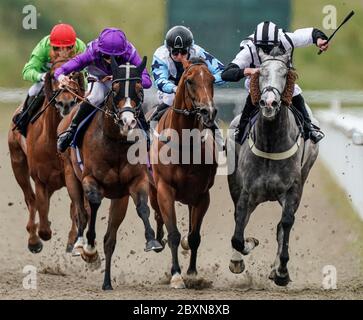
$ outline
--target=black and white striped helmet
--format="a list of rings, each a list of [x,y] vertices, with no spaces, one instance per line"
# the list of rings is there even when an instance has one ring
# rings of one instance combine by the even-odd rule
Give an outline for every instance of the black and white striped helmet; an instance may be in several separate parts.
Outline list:
[[[255,31],[254,36],[254,44],[258,46],[263,45],[269,45],[276,46],[280,44],[280,37],[277,25],[272,22],[268,21],[266,21],[258,24]]]

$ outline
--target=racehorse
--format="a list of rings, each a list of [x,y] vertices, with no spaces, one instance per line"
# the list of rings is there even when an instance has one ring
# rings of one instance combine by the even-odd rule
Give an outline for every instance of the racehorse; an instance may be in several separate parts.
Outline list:
[[[318,144],[312,144],[310,140],[304,141],[298,123],[293,114],[291,103],[296,75],[295,71],[290,68],[289,53],[276,52],[272,55],[267,55],[260,51],[261,63],[260,73],[251,78],[251,97],[254,105],[260,105],[256,123],[250,128],[246,139],[242,145],[234,144],[234,138],[230,135],[228,144],[229,156],[234,157],[237,166],[228,177],[229,189],[235,208],[235,230],[231,241],[233,250],[230,266],[230,270],[234,273],[240,273],[244,271],[243,255],[249,254],[254,247],[258,245],[257,239],[251,238],[244,239],[244,231],[251,214],[259,204],[268,201],[278,201],[282,208],[282,217],[277,226],[277,237],[278,247],[276,259],[272,267],[270,277],[277,285],[286,286],[290,280],[287,264],[289,259],[288,247],[290,231],[293,225],[296,212],[299,206],[303,190],[303,186],[318,155]],[[231,128],[239,120],[235,119],[232,123]]]
[[[86,262],[98,265],[100,261],[95,242],[96,235],[95,230],[97,211],[104,197],[111,199],[107,232],[104,238],[104,250],[106,257],[106,268],[102,290],[112,290],[111,279],[111,259],[115,247],[117,231],[126,214],[129,198],[131,196],[136,206],[137,212],[144,224],[145,230],[146,246],[145,251],[161,249],[161,245],[155,238],[155,233],[149,222],[150,211],[148,205],[149,181],[148,183],[147,167],[144,162],[130,163],[128,155],[131,144],[128,137],[133,130],[137,130],[138,113],[142,103],[143,91],[141,80],[141,76],[146,64],[146,56],[139,67],[128,64],[119,66],[113,56],[111,62],[113,82],[111,88],[102,107],[93,106],[99,109],[91,121],[79,146],[79,152],[83,164],[81,170],[77,156],[76,150],[72,148],[63,154],[68,191],[71,198],[77,207],[83,208],[83,199],[86,198],[90,208],[91,214],[86,235],[87,241],[83,240],[83,226],[79,226],[78,238],[76,246],[80,251],[82,257]],[[58,128],[58,132],[62,132],[67,128],[76,109],[70,115],[62,121]]]
[[[197,274],[196,264],[197,252],[201,240],[200,233],[203,218],[208,209],[210,201],[209,189],[213,186],[217,165],[214,151],[215,147],[213,136],[208,128],[212,128],[216,114],[216,110],[213,100],[213,86],[214,78],[204,61],[198,58],[193,58],[188,61],[183,62],[184,72],[180,80],[172,107],[167,110],[160,120],[156,128],[156,136],[160,135],[158,139],[153,139],[150,156],[152,164],[153,178],[151,183],[150,196],[151,205],[155,211],[155,216],[157,223],[157,238],[161,243],[164,235],[163,226],[165,222],[168,234],[168,243],[171,250],[172,258],[171,279],[170,284],[172,288],[185,288],[178,260],[178,248],[180,243],[181,235],[177,227],[175,201],[179,201],[189,206],[189,234],[182,239],[181,243],[183,248],[191,250],[190,262],[187,274],[192,276]],[[181,137],[185,129],[190,130],[196,130],[201,133],[198,140],[193,139],[192,144],[189,139],[176,142],[168,136]],[[165,147],[178,151],[177,161],[168,162],[162,159],[163,150]],[[190,151],[190,158],[200,151],[200,163],[183,164],[181,153]],[[197,149],[193,148],[200,141]],[[207,161],[208,157],[212,161]]]
[[[29,213],[29,219],[26,228],[29,234],[28,247],[33,254],[41,251],[43,247],[41,239],[46,241],[51,239],[52,233],[48,218],[50,198],[55,191],[65,186],[63,167],[56,148],[57,135],[56,130],[59,123],[64,116],[70,112],[77,102],[77,98],[67,90],[59,88],[59,84],[53,77],[54,70],[59,67],[68,60],[62,57],[52,58],[52,69],[46,74],[44,85],[45,99],[40,111],[37,115],[38,119],[29,123],[26,138],[17,130],[13,130],[14,126],[12,122],[8,135],[8,142],[12,167],[16,179],[23,192]],[[71,251],[77,235],[75,209],[72,204],[70,210],[72,222],[72,226],[68,236],[67,252]],[[80,96],[84,96],[84,79],[82,73],[74,73],[71,78],[72,79],[70,87]],[[31,185],[30,176],[35,183],[35,194]],[[35,221],[37,210],[39,214],[39,226]],[[21,105],[15,110],[15,114],[20,111]]]

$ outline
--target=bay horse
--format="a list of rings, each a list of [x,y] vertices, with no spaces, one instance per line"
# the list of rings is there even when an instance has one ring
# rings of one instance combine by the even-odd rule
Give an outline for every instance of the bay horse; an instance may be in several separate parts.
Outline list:
[[[44,84],[45,100],[38,115],[42,115],[34,122],[30,122],[27,128],[27,134],[26,138],[17,130],[13,130],[15,123],[11,124],[8,134],[8,144],[13,172],[17,182],[22,189],[29,214],[29,219],[26,228],[29,234],[28,249],[33,253],[39,253],[43,247],[41,239],[46,241],[51,239],[52,233],[48,219],[50,200],[53,193],[65,186],[63,167],[56,148],[57,134],[56,129],[61,120],[77,104],[77,98],[67,90],[59,88],[59,83],[53,78],[54,70],[71,58],[53,57],[51,69],[46,75]],[[68,236],[67,252],[71,251],[77,235],[75,209],[72,204],[70,210],[72,226]],[[84,96],[84,79],[82,73],[73,73],[70,88],[79,95]],[[39,214],[39,225],[35,222],[37,210]],[[30,177],[34,181],[35,194],[32,187]],[[19,113],[21,107],[20,105],[14,113]]]
[[[312,144],[310,140],[304,141],[301,131],[292,111],[291,104],[296,74],[290,67],[290,51],[283,54],[280,50],[272,55],[268,55],[260,51],[261,63],[260,72],[252,77],[250,89],[253,105],[259,105],[259,111],[256,122],[250,130],[247,138],[242,145],[235,144],[233,135],[229,135],[228,142],[229,156],[234,157],[237,167],[228,171],[233,173],[228,176],[229,189],[235,208],[235,230],[231,241],[233,250],[230,266],[231,273],[242,273],[245,267],[242,256],[250,253],[252,249],[258,245],[258,240],[253,238],[245,239],[244,232],[251,214],[259,204],[268,201],[278,201],[282,208],[282,217],[277,226],[277,238],[278,246],[277,255],[269,278],[274,281],[276,285],[286,286],[290,280],[287,264],[289,260],[288,248],[290,231],[293,225],[296,212],[299,206],[303,191],[303,186],[318,155],[318,144]],[[239,120],[235,119],[232,123],[231,127]]]
[[[138,67],[128,64],[119,66],[113,56],[111,60],[112,74],[112,85],[102,107],[93,106],[99,109],[92,119],[82,140],[79,144],[79,149],[83,164],[82,170],[79,165],[75,148],[70,148],[62,155],[64,162],[67,179],[67,187],[71,198],[77,206],[82,207],[85,198],[91,210],[91,214],[86,235],[87,240],[83,240],[83,227],[79,226],[78,238],[76,246],[80,251],[82,257],[86,262],[99,265],[100,261],[95,242],[96,235],[95,228],[98,209],[104,197],[111,199],[107,232],[104,237],[104,250],[106,258],[106,266],[102,290],[112,290],[111,279],[111,261],[116,242],[117,231],[126,214],[130,195],[136,206],[137,213],[144,223],[146,243],[145,251],[161,249],[161,245],[155,238],[155,233],[150,224],[149,219],[150,212],[148,204],[149,183],[146,164],[139,162],[135,164],[130,162],[128,156],[131,144],[128,138],[132,131],[137,130],[137,114],[142,102],[143,92],[141,81],[141,75],[146,65],[146,56]],[[61,122],[58,128],[58,133],[63,132],[67,128],[76,109],[70,115]]]
[[[190,262],[187,274],[193,276],[197,274],[196,262],[197,256],[197,251],[201,241],[200,230],[204,216],[208,209],[210,201],[209,189],[213,186],[217,167],[215,155],[215,145],[212,133],[208,135],[209,128],[213,125],[216,114],[216,110],[213,100],[213,88],[214,78],[203,59],[194,58],[183,62],[184,71],[177,89],[173,106],[167,110],[160,120],[156,128],[159,139],[153,139],[150,154],[153,173],[150,192],[150,200],[155,213],[157,224],[157,239],[162,242],[164,234],[163,228],[164,222],[168,233],[168,242],[172,256],[171,280],[169,285],[173,288],[186,288],[178,261],[178,248],[181,241],[182,248],[191,250]],[[175,200],[188,205],[189,211],[189,234],[182,239],[177,224],[175,206]],[[180,138],[185,130],[196,130],[201,133],[197,150],[192,146],[196,144],[195,138],[192,143],[189,139],[184,143],[175,143],[173,139],[166,142],[161,139],[163,133],[175,134]],[[177,150],[179,154],[175,163],[166,162],[161,159],[162,149],[169,146]],[[201,153],[200,163],[183,163],[181,154],[187,150],[192,158],[197,151]],[[207,162],[208,157],[212,160]],[[204,136],[203,131],[207,132]]]

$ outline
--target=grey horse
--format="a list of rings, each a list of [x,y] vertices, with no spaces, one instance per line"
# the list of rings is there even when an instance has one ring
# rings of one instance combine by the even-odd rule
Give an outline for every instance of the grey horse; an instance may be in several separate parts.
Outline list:
[[[234,161],[229,161],[229,165],[234,165],[229,171],[228,181],[230,192],[235,208],[235,228],[232,240],[232,256],[229,267],[232,273],[241,273],[244,269],[243,255],[247,255],[259,243],[257,239],[251,238],[245,239],[244,231],[251,214],[259,204],[268,201],[278,201],[282,208],[282,217],[277,226],[277,238],[278,246],[277,255],[269,278],[274,281],[276,285],[286,286],[290,280],[287,264],[289,257],[288,249],[290,232],[295,219],[295,214],[299,206],[305,181],[318,155],[318,145],[303,139],[293,114],[281,98],[286,84],[286,79],[290,64],[289,57],[289,52],[275,56],[267,55],[261,52],[261,65],[258,82],[260,92],[259,111],[256,122],[250,130],[248,137],[242,145],[236,144],[232,133],[234,127],[239,121],[238,117],[233,120],[230,127],[228,139],[228,157]]]

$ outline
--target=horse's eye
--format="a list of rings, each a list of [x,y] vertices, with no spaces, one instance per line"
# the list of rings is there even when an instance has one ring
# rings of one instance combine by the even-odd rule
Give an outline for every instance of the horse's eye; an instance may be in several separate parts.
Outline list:
[[[186,83],[189,85],[193,85],[191,84],[193,83],[191,79],[186,79]]]

